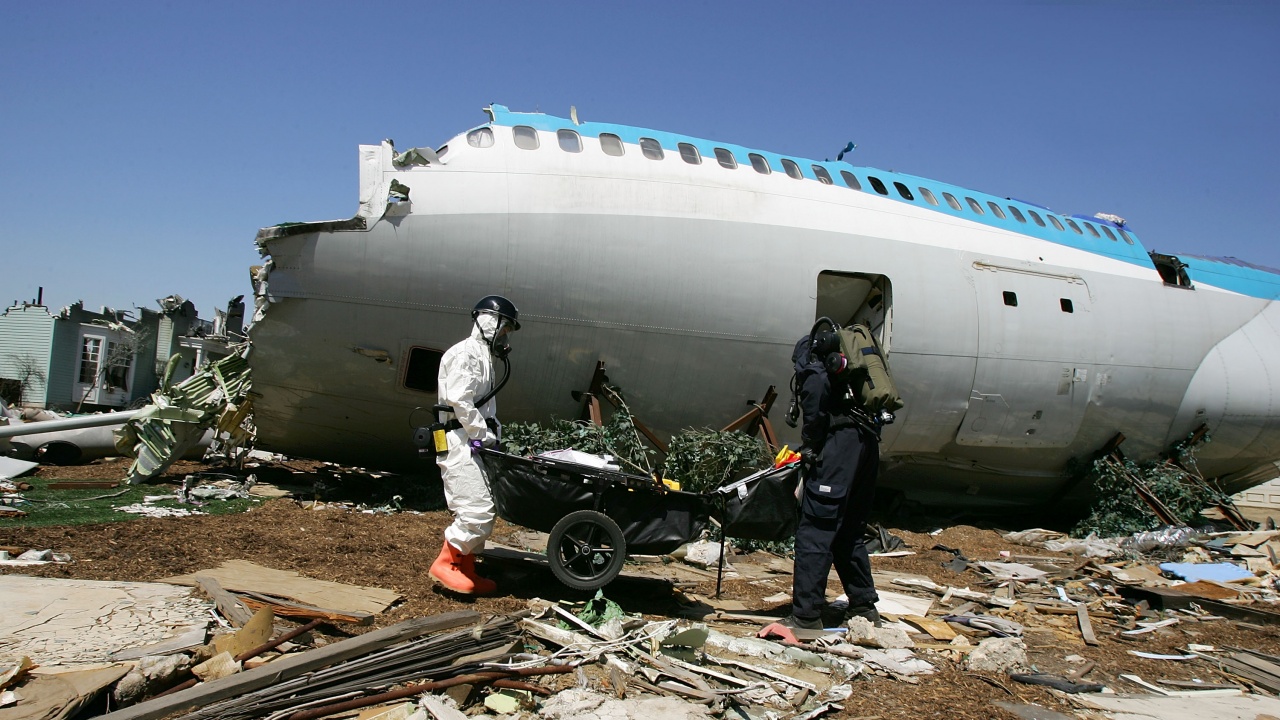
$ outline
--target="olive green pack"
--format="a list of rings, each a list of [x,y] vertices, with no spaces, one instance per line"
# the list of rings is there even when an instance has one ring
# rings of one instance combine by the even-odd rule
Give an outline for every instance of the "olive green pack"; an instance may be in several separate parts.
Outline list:
[[[853,373],[850,384],[858,401],[874,414],[884,411],[893,412],[904,406],[899,395],[884,354],[871,331],[864,325],[858,324],[839,329],[837,333],[841,349],[848,362],[847,372]]]

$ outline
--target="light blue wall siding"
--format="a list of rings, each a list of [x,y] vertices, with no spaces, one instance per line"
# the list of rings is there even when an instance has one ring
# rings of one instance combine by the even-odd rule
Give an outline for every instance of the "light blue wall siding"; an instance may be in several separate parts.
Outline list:
[[[23,400],[25,404],[41,407],[48,406],[48,386],[52,384],[51,357],[55,323],[55,319],[44,306],[28,305],[16,305],[7,309],[0,317],[0,377],[22,380],[23,373],[19,366],[22,360],[32,360],[46,379],[30,378],[24,390]]]
[[[51,356],[51,368],[49,386],[49,406],[61,409],[74,409],[76,400],[73,396],[74,383],[79,369],[79,356],[80,350],[77,324],[66,319],[60,318],[54,329]]]

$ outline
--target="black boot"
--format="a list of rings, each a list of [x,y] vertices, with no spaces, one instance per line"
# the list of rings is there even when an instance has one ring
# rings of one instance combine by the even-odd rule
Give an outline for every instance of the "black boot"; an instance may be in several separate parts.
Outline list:
[[[882,627],[882,621],[878,612],[874,604],[866,603],[867,604],[851,605],[845,612],[845,622],[855,617],[860,617],[865,619],[872,623],[875,627]]]
[[[798,617],[792,614],[778,621],[778,623],[786,627],[794,629],[819,630],[823,630],[823,624],[820,618],[813,618],[811,619]]]

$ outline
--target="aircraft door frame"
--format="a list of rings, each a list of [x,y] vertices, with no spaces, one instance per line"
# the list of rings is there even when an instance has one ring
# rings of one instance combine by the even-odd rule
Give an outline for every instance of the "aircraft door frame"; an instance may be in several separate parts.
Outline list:
[[[892,309],[892,284],[887,276],[879,274],[824,270],[818,274],[814,319],[825,316],[843,327],[854,324],[865,324],[877,339],[886,355],[891,351]]]

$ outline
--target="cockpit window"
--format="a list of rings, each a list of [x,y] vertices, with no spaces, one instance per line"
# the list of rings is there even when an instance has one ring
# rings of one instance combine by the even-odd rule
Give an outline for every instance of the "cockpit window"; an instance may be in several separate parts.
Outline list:
[[[966,200],[970,207],[975,213],[979,215],[983,215],[984,211],[981,205],[978,201],[971,197],[966,196]]]
[[[749,158],[753,168],[757,172],[764,175],[768,175],[772,172],[771,168],[767,160],[761,155],[754,153],[750,153]]]
[[[687,163],[695,165],[701,164],[701,156],[697,148],[693,144],[681,142],[677,144],[682,159]]]
[[[812,165],[812,170],[818,180],[824,184],[831,185],[834,183],[828,171],[824,167],[817,165]]]
[[[803,173],[797,163],[789,159],[781,159],[781,161],[787,175],[795,179],[803,179]]]
[[[582,151],[582,147],[581,138],[576,131],[569,129],[559,129],[557,133],[558,142],[561,149],[567,152],[577,153]]]
[[[1118,241],[1111,229],[1106,226],[1100,226],[1105,234],[1106,234],[1111,241]]]
[[[538,149],[539,145],[538,135],[536,130],[529,126],[513,126],[513,135],[516,146],[521,149],[530,150],[534,150]]]
[[[1062,231],[1066,230],[1056,216],[1048,215],[1050,222],[1054,225],[1057,230]]]
[[[467,142],[471,147],[482,148],[487,148],[494,145],[494,137],[491,128],[487,127],[483,127],[470,131],[467,136]]]
[[[1027,212],[1038,226],[1042,227],[1046,226],[1044,221],[1039,214],[1032,210],[1028,210]]]
[[[992,201],[988,201],[988,205],[995,216],[1001,219],[1005,219],[1005,214],[999,205]]]
[[[730,150],[724,148],[716,147],[714,151],[717,162],[723,167],[727,169],[737,169],[737,164],[736,158]]]
[[[841,171],[840,174],[847,184],[851,189],[860,190],[862,189],[859,181],[855,175],[847,171]]]
[[[1076,234],[1083,235],[1083,233],[1078,225],[1074,221],[1069,218],[1065,218],[1067,223]]]
[[[1083,225],[1093,237],[1101,239],[1101,236],[1093,225],[1087,222],[1084,222]]]
[[[882,180],[874,176],[868,176],[868,180],[875,191],[879,194],[884,195],[888,195],[887,189]]]
[[[654,160],[662,160],[664,157],[664,153],[660,144],[657,140],[650,138],[640,138],[639,143],[645,157]]]
[[[1026,222],[1025,218],[1022,213],[1017,207],[1010,205],[1009,208],[1010,212],[1017,221],[1022,223]]]
[[[922,186],[918,188],[921,195],[930,205],[938,206],[939,202],[933,193],[927,188]]]
[[[895,188],[901,197],[906,200],[914,201],[914,196],[906,185],[900,182],[895,181],[894,184]]]
[[[958,211],[962,211],[963,208],[954,195],[944,191],[943,195],[949,206]]]
[[[599,137],[601,147],[604,153],[608,155],[618,157],[623,156],[624,152],[624,147],[620,137],[614,134],[606,133],[602,133]]]

